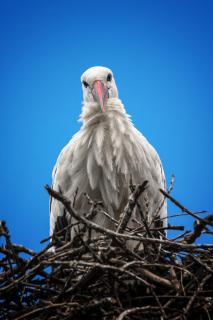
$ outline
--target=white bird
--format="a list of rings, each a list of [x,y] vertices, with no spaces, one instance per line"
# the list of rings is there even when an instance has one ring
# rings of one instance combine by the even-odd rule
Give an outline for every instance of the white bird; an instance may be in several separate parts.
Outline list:
[[[113,217],[118,220],[127,203],[130,192],[129,188],[130,180],[135,184],[140,184],[148,179],[148,187],[144,193],[140,196],[140,204],[147,216],[148,221],[151,221],[156,213],[162,221],[162,226],[167,226],[167,206],[166,201],[160,192],[159,188],[165,189],[165,178],[163,168],[159,157],[156,151],[143,135],[135,128],[119,97],[112,71],[104,67],[92,67],[85,71],[81,77],[83,93],[83,103],[82,112],[80,118],[83,124],[79,132],[75,134],[69,142],[63,149],[60,154],[53,170],[53,189],[60,192],[72,201],[75,196],[75,208],[78,213],[83,214],[88,213],[89,205],[84,193],[87,193],[91,199],[102,201],[105,211]],[[63,205],[55,199],[51,199],[50,204],[50,234],[54,234],[57,218],[66,214]],[[104,214],[95,215],[94,222],[104,227],[113,228],[112,223]],[[134,217],[140,221],[139,214],[136,207]],[[135,222],[130,220],[129,225],[134,226]]]

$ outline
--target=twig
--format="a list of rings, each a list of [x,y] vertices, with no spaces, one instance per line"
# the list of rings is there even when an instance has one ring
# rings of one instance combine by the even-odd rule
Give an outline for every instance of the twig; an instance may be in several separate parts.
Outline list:
[[[191,234],[187,235],[184,237],[184,241],[187,243],[191,243],[195,242],[196,239],[199,238],[203,230],[205,229],[206,225],[212,225],[213,219],[213,214],[211,214],[201,220],[200,219],[194,222],[194,230]]]
[[[144,181],[142,185],[138,185],[135,190],[131,195],[129,199],[128,203],[124,211],[121,216],[116,232],[119,233],[123,233],[129,221],[133,211],[137,203],[137,201],[140,196],[145,190],[147,186],[148,181]]]
[[[131,314],[135,314],[142,313],[145,311],[149,312],[152,311],[159,311],[159,307],[156,307],[147,306],[143,307],[136,307],[129,309],[126,310],[122,312],[119,316],[119,317],[116,318],[116,320],[122,320],[127,316]]]
[[[213,224],[207,220],[204,219],[198,216],[192,212],[182,205],[182,204],[172,197],[172,196],[162,189],[160,189],[161,193],[163,194],[169,199],[178,207],[184,212],[185,212],[193,217],[198,220],[202,222],[206,222],[205,223],[210,225],[213,226]]]

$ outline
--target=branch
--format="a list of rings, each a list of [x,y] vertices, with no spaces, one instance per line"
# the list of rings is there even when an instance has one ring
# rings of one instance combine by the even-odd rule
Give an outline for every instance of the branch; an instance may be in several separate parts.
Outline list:
[[[159,189],[161,193],[167,197],[169,199],[178,207],[184,212],[185,212],[190,215],[196,219],[212,226],[213,226],[213,223],[208,221],[209,220],[205,220],[205,219],[198,216],[189,210],[185,207],[179,202],[175,199],[168,193],[162,189]]]
[[[129,199],[128,203],[124,211],[121,216],[116,232],[119,233],[123,233],[123,232],[127,226],[128,223],[135,207],[137,203],[138,199],[142,193],[146,190],[148,181],[144,181],[142,185],[138,185],[135,190],[131,195]]]
[[[195,242],[196,239],[199,238],[202,232],[205,228],[208,225],[212,225],[213,219],[213,214],[209,214],[205,219],[200,220],[200,219],[195,221],[194,224],[194,231],[188,235],[187,234],[184,238],[184,241],[187,243],[191,243]]]

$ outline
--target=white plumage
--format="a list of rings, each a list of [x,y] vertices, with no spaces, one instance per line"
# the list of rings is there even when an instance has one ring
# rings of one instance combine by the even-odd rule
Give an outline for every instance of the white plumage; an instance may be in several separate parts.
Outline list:
[[[64,147],[59,156],[53,171],[53,189],[62,193],[72,201],[78,188],[78,192],[75,201],[75,209],[82,214],[88,212],[88,204],[84,195],[85,191],[92,199],[102,201],[106,211],[117,220],[128,201],[130,180],[132,179],[133,184],[141,184],[145,179],[149,182],[147,190],[140,196],[140,204],[147,215],[150,222],[157,211],[159,216],[163,221],[163,226],[167,226],[167,209],[166,202],[159,190],[159,188],[165,189],[165,180],[164,173],[161,162],[157,153],[143,135],[135,128],[126,112],[122,103],[119,99],[117,90],[112,72],[110,69],[103,67],[94,67],[87,70],[81,77],[84,98],[81,116],[83,124],[79,132],[75,134],[68,144]],[[56,200],[51,198],[50,209],[50,235],[54,230],[57,217],[64,215],[64,207]],[[111,221],[101,214],[93,219],[100,225],[112,228]],[[136,218],[140,220],[139,213],[135,210],[134,214]],[[130,224],[134,225],[134,222],[130,221]]]

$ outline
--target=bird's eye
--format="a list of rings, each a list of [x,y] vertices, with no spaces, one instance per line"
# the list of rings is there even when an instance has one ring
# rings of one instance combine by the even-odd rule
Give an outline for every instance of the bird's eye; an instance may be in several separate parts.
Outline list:
[[[89,85],[86,81],[83,81],[83,84],[86,89]]]
[[[109,73],[107,76],[107,81],[111,81],[112,79],[112,74]]]

